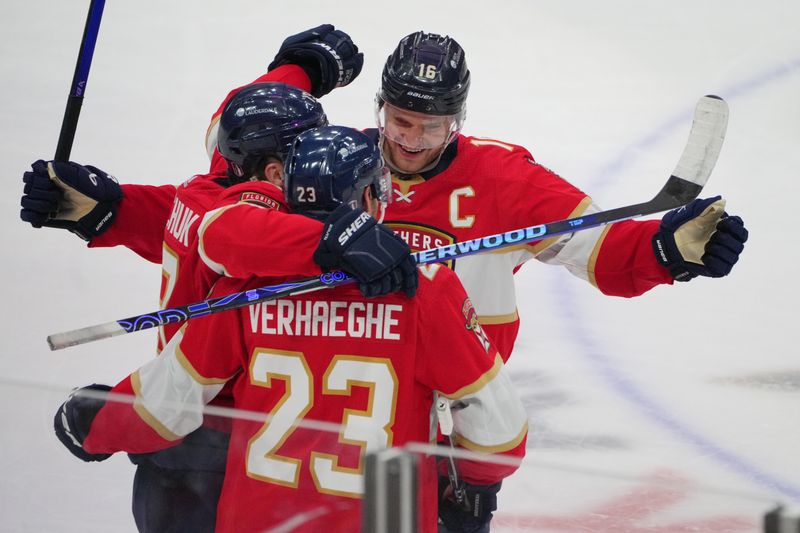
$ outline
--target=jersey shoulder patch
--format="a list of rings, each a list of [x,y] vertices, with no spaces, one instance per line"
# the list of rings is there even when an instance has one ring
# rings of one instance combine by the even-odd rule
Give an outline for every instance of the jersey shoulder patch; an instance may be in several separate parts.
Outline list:
[[[279,210],[281,209],[281,205],[279,202],[267,195],[262,193],[250,191],[246,191],[241,193],[239,200],[241,202],[248,203],[272,209]]]
[[[466,297],[462,304],[462,313],[465,319],[465,329],[473,331],[473,332],[486,353],[489,353],[491,345],[488,337],[480,325],[477,313],[469,297]]]
[[[287,211],[282,191],[275,185],[266,181],[249,181],[229,186],[218,199],[216,207],[240,203],[245,203],[276,210]]]

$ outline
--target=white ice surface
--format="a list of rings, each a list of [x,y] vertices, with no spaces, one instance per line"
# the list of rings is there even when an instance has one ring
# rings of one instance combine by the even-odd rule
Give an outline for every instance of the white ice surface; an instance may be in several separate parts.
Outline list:
[[[605,208],[640,202],[656,193],[678,161],[697,97],[711,93],[727,98],[731,111],[727,139],[706,193],[726,196],[729,211],[744,216],[752,237],[731,277],[659,288],[633,301],[606,297],[559,269],[529,263],[517,276],[523,329],[510,364],[532,417],[527,466],[504,487],[495,530],[576,531],[757,531],[759,516],[773,501],[800,504],[800,365],[796,334],[800,248],[794,225],[800,164],[800,6],[794,1],[536,1],[272,2],[249,0],[110,0],[106,6],[71,159],[109,170],[125,183],[176,183],[208,167],[203,143],[208,117],[228,90],[261,74],[286,35],[328,21],[350,33],[366,56],[363,73],[356,83],[323,99],[332,122],[364,127],[373,124],[372,100],[384,59],[402,36],[419,29],[451,34],[464,46],[473,76],[466,133],[523,144],[543,163],[587,191]],[[75,0],[4,0],[0,22],[0,163],[3,177],[0,216],[4,305],[0,313],[0,531],[135,531],[129,511],[132,468],[124,457],[86,466],[69,456],[52,435],[52,415],[70,387],[95,382],[113,383],[152,356],[155,335],[144,332],[50,353],[46,335],[156,309],[160,270],[124,249],[87,250],[77,238],[56,230],[34,230],[18,221],[21,174],[33,160],[53,155],[89,2]],[[700,485],[749,496],[697,494]],[[614,473],[616,478],[591,475],[587,471]]]

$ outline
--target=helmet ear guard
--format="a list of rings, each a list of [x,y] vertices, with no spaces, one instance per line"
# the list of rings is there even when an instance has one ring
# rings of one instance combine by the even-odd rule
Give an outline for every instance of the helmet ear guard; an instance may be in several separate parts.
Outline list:
[[[218,127],[217,138],[219,153],[228,161],[229,173],[240,179],[246,179],[258,172],[258,167],[270,156],[284,160],[292,142],[298,134],[308,129],[326,125],[328,121],[321,104],[312,96],[297,88],[281,83],[254,83],[244,87],[231,97],[221,113]]]

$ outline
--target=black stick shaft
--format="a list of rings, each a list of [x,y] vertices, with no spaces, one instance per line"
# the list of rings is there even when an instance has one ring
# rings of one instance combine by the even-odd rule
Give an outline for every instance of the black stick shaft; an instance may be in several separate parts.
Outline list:
[[[67,102],[57,145],[54,159],[58,161],[67,161],[70,156],[89,73],[101,21],[105,0],[91,0],[76,65],[70,92]]]

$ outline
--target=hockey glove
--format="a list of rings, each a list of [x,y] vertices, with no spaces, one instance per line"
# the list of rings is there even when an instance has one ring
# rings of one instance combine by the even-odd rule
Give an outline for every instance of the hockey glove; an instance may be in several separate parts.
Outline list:
[[[719,195],[712,198],[694,201],[681,208],[668,212],[662,219],[659,230],[653,237],[652,244],[657,260],[668,269],[675,281],[688,281],[698,276],[721,277],[728,275],[739,257],[748,238],[748,232],[739,216],[728,216],[724,211],[725,203]]]
[[[284,64],[294,64],[303,68],[311,80],[311,94],[317,98],[330,93],[334,88],[347,86],[360,74],[363,64],[363,53],[358,52],[358,48],[347,34],[339,30],[335,30],[333,25],[325,24],[291,36],[284,40],[280,49],[267,70],[271,70]]]
[[[314,254],[314,261],[324,270],[340,269],[354,277],[359,283],[359,288],[365,297],[375,297],[402,290],[410,297],[415,294],[418,282],[418,273],[415,260],[408,245],[394,232],[360,209],[355,210],[343,205],[330,214],[325,222],[321,240]]]
[[[85,451],[82,446],[84,441],[88,434],[93,420],[105,402],[96,395],[111,391],[110,386],[94,384],[89,386],[74,390],[70,395],[65,403],[60,406],[54,418],[54,428],[57,437],[66,448],[76,457],[87,462],[102,461],[108,458],[111,454],[92,454]],[[92,396],[80,394],[84,391],[92,391]]]
[[[22,208],[20,215],[21,219],[37,228],[42,226],[67,229],[87,241],[96,236],[100,235],[112,225],[115,216],[117,204],[123,197],[122,189],[113,177],[92,166],[83,166],[76,163],[38,160],[32,164],[32,171],[23,173],[24,189],[21,204]]]
[[[439,494],[438,513],[440,524],[439,533],[443,532],[442,525],[447,533],[461,532],[466,533],[488,533],[493,511],[497,510],[497,494],[501,486],[500,482],[487,486],[462,483],[465,491],[468,504],[468,509],[461,506],[453,499],[451,483],[447,477],[439,476]]]

